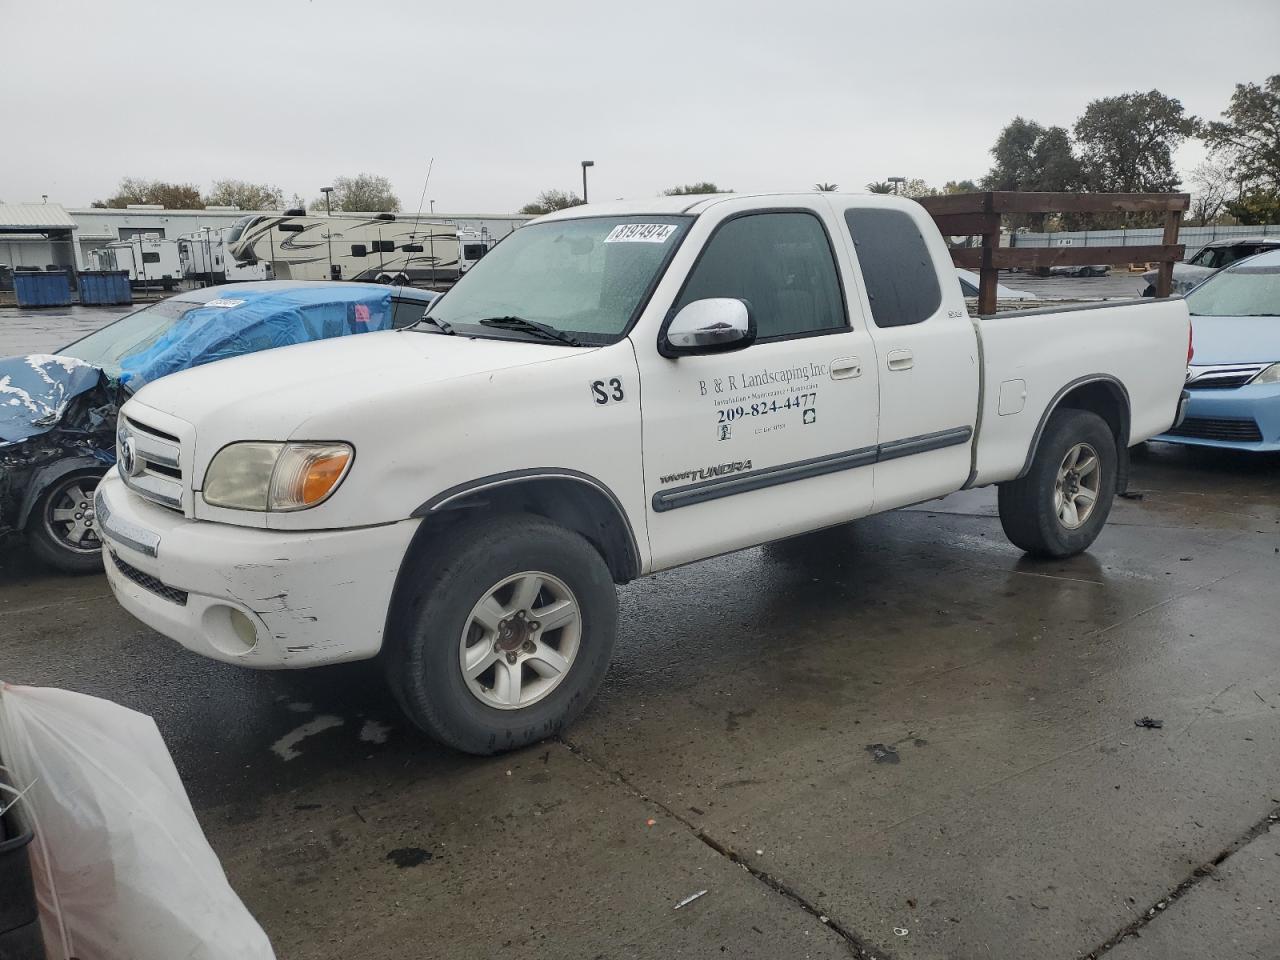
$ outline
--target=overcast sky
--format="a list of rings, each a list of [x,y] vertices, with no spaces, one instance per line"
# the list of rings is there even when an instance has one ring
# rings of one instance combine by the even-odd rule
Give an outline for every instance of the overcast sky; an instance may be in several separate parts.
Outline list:
[[[39,201],[41,194],[73,208],[110,194],[123,175],[192,182],[203,188],[222,177],[271,182],[309,199],[336,176],[366,171],[389,176],[406,209],[416,210],[430,158],[436,158],[427,194],[439,213],[511,212],[546,188],[581,191],[579,160],[592,159],[590,198],[649,197],[674,184],[706,179],[739,191],[808,189],[820,179],[854,190],[889,176],[921,177],[936,184],[986,173],[992,141],[1014,115],[1069,127],[1092,98],[1157,88],[1200,116],[1217,117],[1237,83],[1280,72],[1280,3],[1276,0],[1162,1],[1158,3],[914,0],[896,3],[663,0],[635,2],[341,2],[330,0],[74,3],[0,0],[0,201]],[[1185,172],[1202,157],[1191,145],[1177,155]]]

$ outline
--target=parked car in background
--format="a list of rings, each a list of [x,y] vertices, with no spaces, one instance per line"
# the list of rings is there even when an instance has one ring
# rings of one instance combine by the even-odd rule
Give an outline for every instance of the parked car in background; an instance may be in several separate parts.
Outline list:
[[[226,358],[291,344],[407,326],[419,320],[437,294],[417,289],[354,283],[268,281],[199,289],[148,305],[59,350],[57,354],[0,358],[0,535],[25,530],[33,552],[65,573],[101,570],[101,549],[93,506],[93,491],[104,472],[116,461],[115,434],[118,408],[145,384],[171,373]]]
[[[1237,262],[1197,286],[1185,299],[1193,322],[1195,355],[1190,366],[1187,385],[1190,395],[1186,417],[1182,424],[1154,439],[1175,443],[1259,451],[1280,451],[1280,249]]]
[[[1049,268],[1049,275],[1053,276],[1092,277],[1100,277],[1105,276],[1109,273],[1111,268],[1109,264],[1096,264],[1094,265],[1054,266]]]
[[[980,278],[978,274],[963,269],[957,268],[955,272],[965,298],[978,297],[979,293]],[[1033,301],[1043,299],[1034,294],[997,284],[997,300],[1022,301]]]
[[[1186,262],[1174,264],[1171,293],[1184,296],[1197,285],[1227,266],[1260,253],[1280,248],[1280,237],[1253,236],[1224,239],[1208,243]],[[1149,270],[1142,275],[1147,284],[1142,296],[1154,296],[1158,270]]]

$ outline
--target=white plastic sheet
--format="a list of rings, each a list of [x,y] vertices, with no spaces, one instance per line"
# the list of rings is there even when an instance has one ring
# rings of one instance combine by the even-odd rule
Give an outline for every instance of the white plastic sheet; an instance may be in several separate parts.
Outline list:
[[[75,957],[111,960],[268,960],[275,956],[265,934],[230,887],[218,859],[206,841],[161,736],[151,718],[107,701],[62,690],[0,684],[0,755],[15,785],[31,788],[15,808],[37,836],[30,848],[46,946],[51,960]]]

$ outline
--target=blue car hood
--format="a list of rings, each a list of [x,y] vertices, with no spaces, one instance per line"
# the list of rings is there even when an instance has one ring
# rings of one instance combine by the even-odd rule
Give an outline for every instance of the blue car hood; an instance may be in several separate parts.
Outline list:
[[[129,394],[168,374],[220,360],[277,347],[389,329],[392,321],[390,287],[318,284],[314,287],[262,290],[256,289],[232,290],[189,311],[149,347],[122,360],[119,382]],[[63,426],[84,429],[84,424],[67,425],[61,422],[74,399],[110,381],[102,369],[70,357],[47,355],[0,358],[0,446],[25,440]]]
[[[1192,364],[1199,365],[1268,362],[1280,362],[1280,317],[1238,317],[1192,316],[1194,352]]]

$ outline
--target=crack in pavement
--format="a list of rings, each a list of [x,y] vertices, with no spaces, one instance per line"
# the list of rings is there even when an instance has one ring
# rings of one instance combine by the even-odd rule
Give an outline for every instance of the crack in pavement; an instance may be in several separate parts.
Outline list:
[[[1214,875],[1221,865],[1274,825],[1280,820],[1280,807],[1276,807],[1234,841],[1221,850],[1212,860],[1195,867],[1189,875],[1166,894],[1156,900],[1135,920],[1118,931],[1100,945],[1080,956],[1079,960],[1098,960],[1129,936],[1137,936],[1157,916],[1165,913],[1172,904],[1194,889],[1206,878]]]
[[[656,807],[673,820],[681,824],[698,840],[722,857],[743,869],[774,892],[790,901],[842,939],[851,956],[861,960],[893,960],[892,954],[882,948],[874,947],[865,939],[830,916],[784,881],[751,864],[731,848],[718,841],[684,816],[662,801],[650,796],[636,786],[622,773],[598,762],[581,747],[560,735],[554,738],[580,760],[596,767],[638,799]]]

